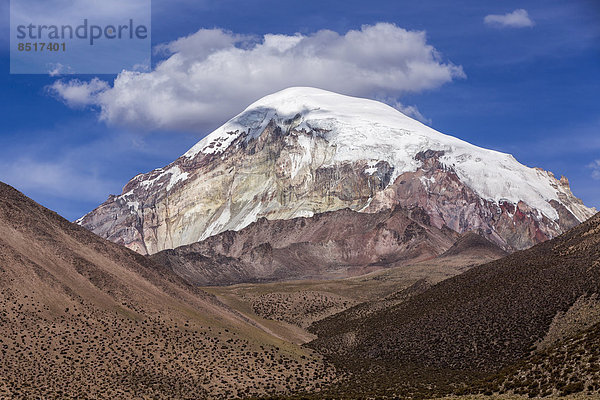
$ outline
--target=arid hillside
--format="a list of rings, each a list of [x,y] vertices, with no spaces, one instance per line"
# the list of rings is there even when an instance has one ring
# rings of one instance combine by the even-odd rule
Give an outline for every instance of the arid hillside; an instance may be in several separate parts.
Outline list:
[[[275,337],[265,328],[249,320],[205,292],[188,285],[176,275],[132,251],[104,240],[35,203],[7,185],[0,183],[0,398],[80,398],[227,398],[280,393],[313,391],[334,377],[316,354]]]
[[[447,395],[492,394],[504,397],[575,394],[593,396],[600,394],[600,374],[597,370],[600,311],[600,214],[556,239],[508,256],[496,245],[471,232],[450,243],[446,232],[432,228],[412,210],[397,209],[369,215],[344,210],[323,214],[313,220],[260,221],[239,232],[225,232],[228,242],[217,236],[199,244],[204,252],[212,242],[214,253],[240,261],[270,240],[282,248],[303,245],[301,253],[285,252],[290,262],[309,261],[286,271],[319,272],[338,270],[320,266],[318,256],[338,260],[359,260],[357,272],[369,273],[342,279],[281,281],[200,288],[188,284],[174,268],[102,239],[33,202],[9,186],[0,183],[0,398],[190,398],[344,398],[413,396],[419,398]],[[356,252],[307,252],[316,237],[321,250],[327,241],[335,248],[358,246]],[[360,241],[375,240],[378,260],[372,261]],[[285,257],[255,258],[256,266],[265,259],[285,261]],[[333,215],[342,225],[331,225]]]
[[[359,373],[351,383],[358,387],[379,386],[393,393],[405,385],[406,379],[412,379],[415,387],[422,381],[422,387],[460,387],[460,383],[467,385],[486,375],[493,374],[531,357],[530,362],[497,390],[505,391],[523,384],[515,384],[515,376],[531,383],[531,376],[562,376],[563,387],[573,382],[578,383],[579,391],[586,389],[597,394],[597,376],[593,370],[584,374],[575,371],[586,371],[590,362],[595,363],[595,352],[581,350],[586,340],[592,346],[597,337],[593,327],[600,321],[597,296],[600,291],[600,214],[558,238],[487,264],[475,267],[462,274],[444,281],[397,304],[357,317],[356,310],[360,305],[315,323],[310,330],[319,337],[309,345],[327,355],[340,366]],[[561,388],[550,388],[548,384],[543,393],[560,393]],[[579,339],[572,339],[584,329],[593,329]],[[560,367],[559,358],[569,365]],[[562,351],[567,346],[577,352]],[[584,376],[594,377],[588,384]],[[536,365],[546,366],[542,372]]]

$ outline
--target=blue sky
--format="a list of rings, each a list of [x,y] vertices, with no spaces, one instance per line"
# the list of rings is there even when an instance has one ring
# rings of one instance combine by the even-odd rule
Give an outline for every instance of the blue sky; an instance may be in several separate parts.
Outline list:
[[[433,128],[486,148],[512,153],[523,164],[540,167],[569,178],[573,192],[589,206],[600,207],[600,73],[600,7],[596,1],[377,1],[220,1],[154,0],[152,11],[152,45],[173,43],[153,59],[154,66],[178,52],[189,61],[200,51],[193,46],[215,46],[215,41],[240,40],[234,45],[243,48],[262,42],[266,34],[309,37],[313,44],[331,50],[333,41],[349,48],[347,32],[354,31],[367,35],[367,26],[384,27],[374,33],[406,35],[410,49],[401,54],[419,53],[417,57],[432,56],[427,52],[435,48],[435,58],[425,60],[436,72],[436,78],[409,75],[415,82],[390,82],[390,91],[374,83],[348,82],[348,90],[334,86],[339,91],[385,98],[389,102],[416,110]],[[192,118],[183,112],[178,118],[154,116],[152,92],[146,96],[142,85],[135,83],[130,107],[137,113],[134,119],[114,104],[124,94],[110,89],[117,75],[98,75],[103,97],[71,97],[62,90],[70,84],[89,91],[93,76],[9,75],[8,10],[6,1],[1,7],[3,17],[0,62],[0,106],[3,128],[0,134],[0,179],[16,187],[40,203],[73,220],[94,208],[112,193],[120,193],[123,185],[133,176],[170,163],[220,123],[224,122],[253,98],[262,97],[264,90],[288,83],[284,76],[274,83],[260,76],[257,84],[240,81],[238,76],[219,76],[219,84],[211,88],[198,87],[197,91],[242,93],[238,104],[231,93],[218,97],[222,108],[191,109]],[[378,74],[382,63],[394,72],[394,60],[386,60],[386,54],[375,54],[371,63],[351,59]],[[302,71],[295,71],[294,84],[313,84],[329,76],[303,78]],[[527,21],[512,12],[526,10]],[[425,31],[424,39],[410,32]],[[496,14],[501,22],[485,17]],[[192,35],[192,40],[172,42]],[[206,93],[198,93],[201,98],[211,100]],[[174,105],[186,104],[182,97]],[[325,30],[339,34],[315,33]],[[209,31],[194,35],[201,28]]]

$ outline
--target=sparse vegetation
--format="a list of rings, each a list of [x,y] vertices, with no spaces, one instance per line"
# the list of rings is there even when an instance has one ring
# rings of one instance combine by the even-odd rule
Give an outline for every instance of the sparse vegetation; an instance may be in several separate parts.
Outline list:
[[[306,327],[313,322],[334,314],[347,308],[356,303],[356,301],[329,293],[313,291],[300,291],[298,292],[280,292],[268,293],[252,297],[246,296],[251,304],[254,312],[261,317],[278,321],[282,321],[302,327]]]
[[[281,340],[263,331],[207,293],[184,283],[179,277],[129,250],[101,239],[38,205],[8,186],[0,184],[0,398],[23,399],[41,398],[46,399],[108,399],[135,398],[162,399],[237,398],[318,391],[337,379],[335,371],[317,354]]]
[[[362,315],[356,311],[361,305],[315,323],[310,330],[319,337],[309,345],[326,355],[340,369],[350,371],[349,384],[357,388],[356,393],[373,382],[372,393],[383,396],[389,391],[424,397],[444,394],[450,391],[459,394],[472,393],[491,394],[504,392],[532,397],[583,393],[597,394],[595,372],[599,354],[587,348],[597,347],[591,330],[577,345],[561,342],[546,353],[536,352],[538,343],[543,342],[557,314],[565,314],[580,298],[600,293],[600,234],[600,214],[558,238],[483,266],[476,267],[463,274],[447,280],[398,304]],[[526,359],[521,372],[504,373],[503,377],[493,377],[504,368],[510,368]],[[579,323],[562,326],[568,337],[573,335],[573,326],[587,326]],[[407,381],[412,382],[408,392],[398,392]],[[594,312],[588,312],[581,317],[598,315]]]
[[[477,244],[477,257],[482,257],[487,245],[471,237],[455,253],[433,262],[376,272],[364,277],[333,281],[276,283],[211,289],[218,297],[184,283],[178,276],[147,259],[73,225],[7,187],[0,185],[0,398],[89,399],[115,398],[182,399],[214,398],[335,399],[385,398],[514,399],[560,396],[571,399],[600,397],[600,328],[597,296],[600,291],[600,215],[556,240],[474,269],[433,286],[445,277],[459,272],[456,262],[474,259],[463,254],[472,242]],[[304,329],[307,325],[318,338],[309,344],[321,354],[295,344],[310,337]]]

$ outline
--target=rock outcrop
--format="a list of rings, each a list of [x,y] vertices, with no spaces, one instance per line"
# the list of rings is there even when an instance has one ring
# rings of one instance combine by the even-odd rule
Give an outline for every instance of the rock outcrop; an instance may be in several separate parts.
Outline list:
[[[272,220],[298,218],[346,208],[361,212],[376,212],[400,205],[407,208],[417,206],[425,210],[435,227],[447,227],[459,233],[475,230],[508,251],[526,248],[555,236],[593,215],[594,210],[586,207],[571,192],[566,179],[557,180],[551,173],[521,165],[510,155],[480,148],[434,130],[379,102],[354,98],[312,88],[290,88],[261,99],[205,138],[170,165],[133,178],[118,196],[113,196],[77,222],[100,236],[124,245],[142,254],[149,254],[197,242],[228,230],[240,230],[262,217]]]
[[[374,213],[360,213],[346,209],[286,220],[270,220],[263,218],[239,231],[227,231],[193,244],[162,251],[151,256],[156,263],[171,269],[193,285],[227,285],[246,282],[259,282],[298,279],[320,279],[343,278],[367,273],[379,269],[392,267],[405,262],[416,262],[433,258],[452,246],[456,239],[456,233],[446,227],[441,229],[431,226],[428,215],[420,208],[404,209],[397,207],[393,210],[385,210]]]

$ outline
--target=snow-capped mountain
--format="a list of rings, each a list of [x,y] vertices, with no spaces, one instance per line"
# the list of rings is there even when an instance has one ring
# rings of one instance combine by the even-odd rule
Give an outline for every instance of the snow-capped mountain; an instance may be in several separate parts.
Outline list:
[[[314,88],[297,87],[284,90],[262,98],[206,137],[170,165],[135,177],[125,186],[121,195],[113,196],[77,222],[101,236],[145,254],[196,242],[224,231],[242,229],[263,216],[269,219],[287,219],[347,208],[363,212],[375,212],[399,205],[424,208],[435,228],[447,227],[459,233],[475,229],[507,250],[522,249],[555,236],[593,215],[595,210],[588,208],[571,193],[566,178],[556,179],[551,172],[522,165],[511,155],[481,148],[434,130],[377,101],[350,97]]]

